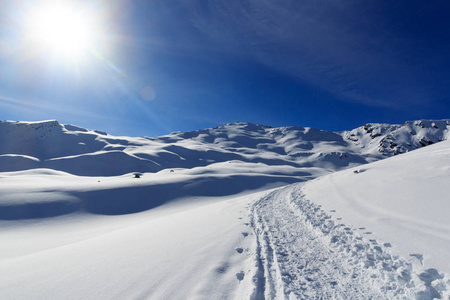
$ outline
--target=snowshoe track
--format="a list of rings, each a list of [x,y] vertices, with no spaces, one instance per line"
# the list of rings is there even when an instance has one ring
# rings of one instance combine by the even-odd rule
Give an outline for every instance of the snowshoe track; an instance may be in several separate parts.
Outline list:
[[[255,290],[252,299],[417,299],[450,299],[450,280],[435,269],[423,269],[419,260],[414,257],[406,259],[393,254],[389,244],[381,245],[374,240],[367,240],[350,227],[336,222],[317,205],[306,199],[301,190],[301,185],[294,185],[273,192],[255,203],[252,208],[252,223],[257,239],[256,263],[259,268],[254,278]]]

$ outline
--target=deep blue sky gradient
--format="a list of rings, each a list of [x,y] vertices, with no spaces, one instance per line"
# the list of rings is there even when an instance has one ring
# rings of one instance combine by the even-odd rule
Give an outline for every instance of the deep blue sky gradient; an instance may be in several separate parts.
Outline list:
[[[90,54],[87,60],[79,63],[65,61],[45,53],[36,53],[22,41],[24,11],[39,5],[39,1],[4,2],[0,8],[0,119],[25,120],[56,119],[62,123],[70,123],[89,128],[103,130],[115,135],[156,136],[179,130],[194,130],[237,121],[243,121],[274,126],[308,126],[335,131],[351,129],[369,122],[402,123],[407,120],[450,118],[450,1],[389,1],[319,1],[273,0],[261,1],[131,0],[127,1],[78,1],[76,5],[88,5],[100,16],[104,29],[93,48],[97,55]],[[141,92],[147,86],[157,91],[154,100],[143,99]]]

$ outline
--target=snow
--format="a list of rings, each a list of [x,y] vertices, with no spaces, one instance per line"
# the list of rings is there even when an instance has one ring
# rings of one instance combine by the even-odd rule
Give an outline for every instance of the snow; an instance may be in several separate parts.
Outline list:
[[[253,261],[251,254],[255,245],[245,206],[267,193],[267,187],[263,187],[264,192],[239,194],[235,189],[232,196],[188,196],[190,191],[207,190],[200,180],[192,180],[197,175],[160,174],[159,179],[146,173],[139,179],[132,178],[132,174],[116,177],[80,177],[57,171],[39,169],[27,171],[3,173],[1,179],[1,212],[9,206],[8,214],[2,214],[0,224],[0,238],[3,242],[0,252],[0,270],[8,276],[0,281],[0,299],[80,299],[159,298],[185,299],[190,298],[211,299],[244,298],[252,293],[253,286],[250,281],[243,280],[250,271]],[[130,214],[130,204],[146,194],[153,206],[136,213]],[[164,192],[175,189],[180,185],[187,195],[174,193],[172,198],[164,198],[154,190],[169,186]],[[126,189],[127,195],[121,192],[120,188]],[[104,199],[100,205],[95,201]],[[207,185],[216,183],[208,180]],[[198,185],[188,187],[192,182]],[[64,209],[71,206],[71,212]]]
[[[412,266],[400,258],[391,255],[387,249],[374,241],[365,241],[349,227],[345,227],[331,220],[328,215],[315,204],[305,199],[296,185],[277,191],[262,199],[254,205],[252,222],[257,232],[260,265],[264,266],[265,277],[259,279],[265,281],[263,293],[266,299],[280,299],[288,297],[319,299],[374,299],[411,298],[420,291],[414,290],[415,286],[411,279]]]
[[[0,282],[0,299],[297,299],[312,298],[335,299],[416,299],[450,298],[450,226],[449,222],[450,204],[445,188],[450,176],[450,141],[446,141],[450,122],[420,120],[399,125],[369,124],[347,132],[333,133],[312,128],[290,127],[277,128],[240,122],[192,132],[178,132],[160,137],[118,137],[72,125],[61,125],[57,121],[27,122],[0,122],[0,270],[5,275]]]
[[[316,203],[322,205],[326,211],[335,210],[332,215],[341,217],[343,221],[358,227],[364,227],[366,232],[371,232],[371,236],[378,238],[395,245],[395,249],[405,257],[415,254],[423,255],[423,264],[450,274],[450,220],[449,216],[450,208],[450,199],[446,188],[450,178],[450,141],[444,141],[437,144],[405,154],[367,165],[322,177],[307,183],[303,190],[307,198]],[[356,169],[359,173],[355,174]]]
[[[243,221],[236,222],[242,214],[239,210],[243,202],[252,201],[252,196],[218,201],[190,201],[189,205],[177,206],[132,216],[128,215],[119,217],[79,216],[75,218],[59,218],[54,220],[6,227],[1,232],[3,241],[11,241],[6,249],[2,249],[2,259],[0,265],[3,274],[9,275],[0,282],[0,294],[3,299],[81,299],[155,298],[186,299],[190,298],[207,299],[245,298],[251,291],[252,285],[238,281],[235,274],[241,273],[248,257],[235,251],[237,247],[247,248],[252,246],[251,239],[243,237],[242,232],[248,230]],[[16,252],[17,247],[22,251]]]
[[[311,179],[323,174],[377,160],[397,154],[413,150],[447,138],[450,121],[427,121],[423,120],[402,125],[369,124],[348,132],[335,133],[306,127],[286,127],[276,128],[246,123],[233,123],[218,127],[191,132],[176,132],[165,136],[153,138],[143,137],[115,137],[102,132],[85,129],[72,125],[61,125],[57,121],[25,122],[0,121],[0,171],[5,172],[41,168],[58,170],[81,176],[116,176],[133,172],[152,173],[171,168],[183,168],[188,169],[231,161],[241,161],[248,164],[250,169],[255,164],[261,163],[270,167],[291,166],[309,174],[305,175],[305,179]],[[272,173],[268,167],[266,174]]]

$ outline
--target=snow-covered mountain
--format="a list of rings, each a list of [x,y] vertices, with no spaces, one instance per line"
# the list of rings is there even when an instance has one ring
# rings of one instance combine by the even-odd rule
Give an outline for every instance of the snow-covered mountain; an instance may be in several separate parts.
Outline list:
[[[289,166],[303,169],[296,174],[309,178],[315,177],[320,173],[333,171],[348,167],[378,160],[382,158],[410,151],[446,139],[450,128],[450,120],[432,121],[421,121],[407,122],[402,125],[368,124],[350,131],[340,132],[331,132],[305,127],[287,127],[275,128],[247,123],[233,123],[213,128],[190,132],[177,132],[164,136],[154,138],[142,137],[117,137],[71,125],[62,125],[55,121],[33,122],[16,122],[6,121],[0,122],[0,171],[15,171],[36,168],[49,168],[83,176],[111,176],[134,172],[156,172],[166,169],[204,167],[226,162],[245,164],[248,169],[258,164],[266,165],[277,174],[281,172],[277,166]]]
[[[387,157],[407,152],[448,139],[449,134],[450,120],[420,120],[418,121],[409,121],[402,125],[374,124],[368,124],[353,130],[344,133],[345,139],[352,141],[359,148],[363,154],[371,154],[378,152]]]
[[[330,132],[311,128],[291,127],[275,128],[247,123],[237,123],[191,132],[177,132],[161,137],[118,137],[72,125],[62,125],[55,121],[33,122],[0,121],[0,272],[5,275],[0,281],[0,299],[337,299],[450,299],[450,234],[449,230],[450,202],[446,182],[450,181],[450,120],[432,121],[421,120],[398,125],[370,124],[346,132]],[[133,178],[138,171],[141,178]]]

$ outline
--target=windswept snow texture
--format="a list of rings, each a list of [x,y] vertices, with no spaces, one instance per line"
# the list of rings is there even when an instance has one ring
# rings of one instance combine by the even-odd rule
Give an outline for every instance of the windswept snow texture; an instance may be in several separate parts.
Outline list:
[[[449,138],[450,120],[432,121],[421,120],[398,125],[369,124],[350,131],[337,133],[302,127],[274,128],[246,123],[237,123],[191,132],[178,132],[160,137],[117,137],[71,125],[62,125],[55,121],[33,122],[0,121],[0,274],[0,299],[375,299],[450,299],[450,220],[450,200],[446,189],[450,180],[450,140],[430,145]]]

